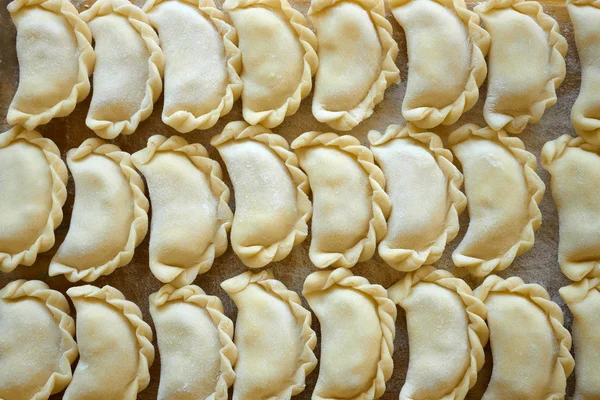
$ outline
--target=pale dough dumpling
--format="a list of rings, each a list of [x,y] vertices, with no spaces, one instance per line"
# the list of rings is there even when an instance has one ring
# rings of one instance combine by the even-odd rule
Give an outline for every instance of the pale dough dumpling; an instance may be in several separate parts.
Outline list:
[[[543,11],[542,5],[536,1],[516,0],[489,0],[473,8],[481,17],[485,28],[491,36],[491,45],[488,57],[488,83],[487,96],[484,108],[484,117],[488,125],[495,130],[503,129],[510,133],[517,134],[522,132],[528,123],[537,123],[542,117],[545,110],[557,102],[556,90],[562,82],[566,74],[565,57],[568,46],[565,38],[561,36],[558,23]]]
[[[63,217],[62,207],[67,199],[66,185],[68,178],[67,168],[61,159],[59,148],[49,139],[43,138],[38,132],[25,130],[21,127],[14,127],[8,131],[0,134],[0,272],[11,272],[20,264],[29,266],[34,263],[39,253],[49,250],[55,243],[54,230],[61,224]]]
[[[81,18],[87,23],[93,35],[96,58],[93,80],[93,93],[89,111],[86,120],[86,125],[99,136],[105,139],[112,139],[121,134],[132,134],[137,128],[140,122],[149,117],[153,109],[153,104],[158,98],[162,90],[162,76],[164,65],[164,57],[159,45],[158,36],[151,26],[145,13],[127,0],[97,0],[90,8],[81,14]]]
[[[463,0],[388,0],[392,13],[403,29],[406,36],[409,61],[409,72],[407,86],[402,108],[402,114],[405,119],[424,129],[432,128],[441,124],[448,125],[455,123],[463,113],[472,108],[478,100],[480,87],[486,77],[487,69],[485,59],[490,43],[489,34],[479,26],[480,22],[479,16],[467,8]]]
[[[237,360],[237,350],[233,340],[233,322],[223,314],[223,305],[218,297],[206,295],[200,287],[193,285],[176,288],[171,285],[165,285],[157,292],[150,295],[150,311],[157,333],[158,347],[160,352],[161,372],[158,400],[227,400],[229,388],[235,379],[235,374],[232,366]]]
[[[474,296],[468,284],[446,271],[427,266],[407,275],[387,290],[391,300],[402,307],[406,314],[410,356],[406,380],[400,394],[400,400],[421,399],[444,399],[463,400],[477,379],[477,374],[484,364],[485,358],[483,348],[487,342],[489,332],[485,323],[486,311],[484,304]]]
[[[403,128],[398,125],[390,125],[384,134],[374,131],[369,132],[369,139],[374,157],[386,177],[386,189],[392,204],[392,210],[387,223],[387,234],[379,244],[378,249],[379,255],[391,266],[400,271],[413,271],[425,264],[432,264],[440,258],[447,243],[455,238],[459,229],[458,217],[466,208],[466,198],[460,190],[463,182],[463,177],[459,170],[452,164],[453,156],[451,152],[443,147],[441,139],[435,134],[428,132],[419,132],[410,124]]]
[[[559,213],[559,245],[558,260],[562,271],[569,279],[577,281],[588,275],[596,276],[600,275],[600,223],[600,185],[594,183],[600,182],[600,147],[588,144],[581,138],[574,138],[568,135],[564,135],[559,138],[544,145],[542,152],[542,165],[551,175],[551,185],[553,198]]]
[[[73,338],[75,331],[74,319],[69,316],[70,310],[66,299],[61,293],[51,289],[42,281],[17,280],[10,283],[0,291],[0,366],[0,398],[7,400],[46,400],[53,394],[62,391],[71,381],[72,376],[71,365],[78,356],[77,344]]]
[[[120,150],[116,145],[108,144],[97,138],[85,140],[78,148],[70,150],[67,154],[67,162],[75,182],[75,199],[70,227],[66,237],[51,261],[49,271],[50,276],[64,274],[69,281],[74,282],[81,280],[92,282],[101,276],[111,274],[115,269],[127,265],[133,257],[134,251],[144,238],[148,228],[148,201],[144,194],[144,185],[140,176],[133,167],[129,154]]]
[[[319,68],[316,75],[312,109],[313,114],[318,121],[327,123],[332,128],[343,131],[350,130],[371,115],[375,106],[383,100],[385,90],[394,83],[398,83],[400,79],[399,71],[395,63],[399,48],[392,36],[392,26],[386,18],[383,0],[361,0],[357,1],[337,0],[312,0],[308,14],[316,29],[319,46]]]
[[[312,76],[317,72],[318,60],[316,51],[317,41],[315,35],[309,27],[303,14],[292,8],[286,0],[226,0],[222,7],[228,12],[238,33],[239,45],[242,55],[242,77],[243,85],[242,98],[244,119],[252,125],[260,124],[270,129],[281,124],[286,116],[296,113],[302,99],[308,95],[312,87]]]
[[[308,132],[303,134],[291,143],[298,156],[302,169],[307,173],[313,195],[314,215],[312,222],[312,237],[309,256],[314,265],[321,269],[329,266],[351,268],[358,262],[366,261],[373,256],[377,244],[386,234],[386,218],[390,215],[391,205],[390,199],[384,190],[385,179],[381,170],[375,165],[373,155],[369,149],[361,145],[357,139],[349,135],[339,136],[333,133]]]
[[[75,6],[68,0],[14,0],[7,6],[17,30],[16,48],[19,66],[19,85],[7,112],[7,122],[12,125],[21,125],[30,130],[47,123],[53,118],[67,116],[73,111],[77,103],[86,98],[90,90],[89,76],[93,70],[95,57],[91,44],[92,36],[88,27],[81,19]]]
[[[127,300],[120,291],[108,285],[101,288],[90,285],[69,288],[67,294],[73,302],[77,313],[76,322],[76,334],[80,356],[73,378],[63,397],[64,400],[106,400],[110,399],[133,400],[137,398],[137,394],[148,386],[150,379],[149,369],[154,360],[154,348],[152,344],[152,331],[149,325],[143,321],[141,311],[137,305]]]
[[[311,313],[303,308],[299,296],[294,292],[289,290],[279,281],[274,279],[271,270],[264,270],[256,274],[247,272],[224,281],[221,286],[230,296],[238,308],[235,333],[235,341],[239,354],[235,367],[236,379],[234,385],[233,400],[277,399],[287,400],[305,390],[305,377],[316,368],[317,360],[313,352],[317,341],[316,333],[311,329]]]
[[[508,136],[504,131],[497,132],[487,127],[481,128],[472,124],[467,124],[450,134],[448,141],[454,154],[462,166],[470,220],[467,232],[452,256],[455,266],[466,267],[474,276],[483,277],[493,272],[505,269],[514,261],[515,257],[530,249],[534,243],[535,237],[534,233],[541,225],[541,214],[539,206],[546,187],[536,172],[537,163],[534,155],[528,152],[520,139]]]
[[[274,261],[279,261],[288,256],[293,247],[303,242],[308,234],[308,222],[312,213],[312,207],[308,195],[309,189],[307,177],[299,167],[296,155],[290,150],[286,140],[263,126],[250,126],[244,122],[231,122],[226,126],[221,134],[211,139],[211,144],[217,148],[226,165],[229,176],[233,184],[236,206],[231,233],[231,245],[244,264],[251,268],[260,268]]]
[[[388,297],[385,289],[381,285],[370,284],[366,278],[355,276],[348,269],[340,268],[332,271],[322,271],[313,273],[305,279],[303,294],[319,320],[321,328],[321,354],[319,375],[312,399],[376,399],[385,392],[386,381],[391,377],[393,369],[392,355],[395,332],[396,306]]]
[[[165,59],[164,82],[164,103],[162,117],[164,123],[183,133],[198,129],[207,129],[213,126],[220,117],[227,114],[242,92],[242,82],[239,76],[242,66],[241,53],[237,46],[238,41],[236,30],[229,23],[225,15],[217,8],[212,0],[149,0],[143,7],[153,27],[157,30]]]
[[[521,278],[511,277],[505,280],[495,275],[489,277],[473,292],[487,307],[487,323],[489,328],[491,349],[493,361],[492,376],[482,400],[531,400],[564,399],[567,379],[572,372],[575,365],[570,353],[571,343],[571,335],[563,325],[563,313],[559,306],[552,301],[544,288],[536,284],[525,284]]]

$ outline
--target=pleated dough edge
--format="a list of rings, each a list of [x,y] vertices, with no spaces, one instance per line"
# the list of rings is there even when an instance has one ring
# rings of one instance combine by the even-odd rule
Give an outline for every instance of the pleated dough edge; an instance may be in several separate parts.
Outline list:
[[[593,278],[583,278],[582,280],[563,287],[559,289],[559,293],[565,302],[570,308],[574,305],[581,302],[586,298],[590,291],[595,290],[600,291],[600,277],[595,277]]]

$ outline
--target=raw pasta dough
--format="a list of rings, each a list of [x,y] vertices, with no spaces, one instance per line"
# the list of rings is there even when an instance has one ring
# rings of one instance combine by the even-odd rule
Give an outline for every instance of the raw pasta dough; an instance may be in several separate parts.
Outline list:
[[[104,139],[112,139],[121,134],[132,134],[137,128],[140,122],[149,117],[153,109],[153,104],[158,98],[162,90],[162,76],[164,65],[164,57],[159,45],[158,37],[150,25],[146,14],[127,0],[97,0],[92,7],[81,14],[81,18],[87,23],[92,32],[97,60],[93,80],[94,88],[89,111],[86,120],[86,125]]]
[[[307,177],[299,167],[296,155],[290,151],[286,140],[263,126],[250,126],[244,122],[231,122],[226,126],[221,134],[212,138],[211,144],[217,148],[226,165],[229,176],[233,184],[236,206],[231,233],[231,245],[244,264],[251,268],[261,268],[273,261],[279,261],[288,256],[293,247],[303,242],[308,233],[308,221],[313,213],[308,194],[309,189]]]
[[[12,125],[21,125],[30,130],[47,123],[53,118],[67,116],[73,111],[77,103],[86,98],[90,90],[89,76],[94,66],[95,56],[91,45],[92,37],[88,26],[82,21],[76,8],[67,0],[14,0],[7,6],[17,30],[16,48],[19,65],[19,85],[7,112],[7,122]]]
[[[177,286],[191,284],[199,274],[204,273],[210,269],[215,258],[223,254],[227,248],[227,233],[231,227],[232,213],[228,205],[230,193],[228,188],[222,180],[222,173],[220,165],[209,157],[205,148],[199,144],[189,144],[180,136],[173,136],[168,139],[160,134],[149,138],[147,147],[132,155],[132,162],[144,175],[148,183],[152,204],[152,218],[150,244],[150,269],[157,279],[165,283],[171,282]]]
[[[556,91],[566,75],[565,56],[568,48],[566,40],[561,36],[558,23],[551,17],[544,13],[542,6],[537,1],[515,0],[489,0],[473,9],[481,16],[485,29],[491,34],[491,45],[488,57],[488,84],[487,97],[484,107],[484,117],[489,126],[495,130],[503,129],[510,133],[517,134],[522,132],[528,123],[538,123],[546,109],[557,102]]]
[[[241,53],[237,46],[237,31],[229,24],[225,15],[217,8],[212,0],[149,0],[143,7],[152,25],[157,29],[165,59],[164,103],[162,117],[164,123],[183,133],[198,129],[207,129],[213,126],[221,116],[227,115],[241,93],[243,85],[239,75],[242,66]]]
[[[384,134],[374,131],[368,132],[373,154],[377,163],[382,169],[386,178],[386,191],[390,197],[392,209],[387,225],[387,234],[379,244],[378,249],[379,255],[391,266],[400,271],[410,271],[418,269],[421,265],[434,263],[440,258],[447,243],[455,238],[459,229],[458,217],[466,208],[466,198],[460,190],[464,177],[452,163],[453,157],[452,153],[443,147],[441,139],[435,134],[428,132],[419,132],[410,124],[403,128],[398,125],[390,125]]]
[[[386,18],[383,0],[360,0],[356,1],[336,0],[312,0],[310,9],[308,13],[316,29],[319,46],[319,67],[316,77],[312,108],[313,114],[318,121],[326,123],[334,129],[345,131],[350,130],[372,114],[375,105],[382,102],[386,88],[400,80],[399,71],[394,62],[398,52],[398,47],[392,36],[392,26]]]
[[[373,154],[355,138],[349,135],[339,136],[333,133],[307,132],[298,137],[292,144],[300,161],[300,165],[308,175],[311,189],[313,193],[314,213],[312,224],[312,239],[310,247],[309,256],[314,265],[321,269],[329,266],[349,268],[372,257],[377,243],[386,235],[386,219],[390,214],[391,202],[384,190],[385,180],[382,172],[374,163]]]
[[[68,177],[66,166],[61,159],[59,148],[49,139],[43,138],[38,132],[25,130],[21,127],[13,127],[8,131],[0,134],[0,272],[11,272],[20,264],[29,266],[34,263],[39,253],[49,250],[55,243],[54,230],[61,224],[63,217],[62,207],[67,199],[66,185]]]
[[[67,154],[67,162],[74,179],[76,188],[75,199],[69,232],[53,258],[49,270],[49,276],[63,275],[71,282],[83,281],[92,282],[101,276],[111,274],[115,269],[127,265],[133,257],[134,251],[144,238],[148,228],[148,201],[144,194],[144,185],[140,176],[133,167],[128,153],[123,152],[115,145],[107,144],[100,139],[95,138],[84,141],[78,148],[70,150]]]
[[[234,385],[233,400],[277,399],[287,400],[305,390],[305,377],[314,370],[317,360],[313,352],[317,341],[316,333],[311,329],[311,313],[302,307],[299,296],[294,292],[289,290],[280,282],[274,279],[271,271],[264,270],[256,274],[247,272],[224,281],[221,285],[235,303],[238,309],[235,334],[235,343],[239,352],[239,357],[235,367],[236,379]]]
[[[545,190],[545,185],[536,173],[537,162],[534,155],[526,151],[523,142],[517,138],[508,136],[504,131],[496,132],[489,128],[481,128],[472,124],[468,124],[451,133],[448,140],[453,152],[462,166],[464,176],[470,221],[468,230],[462,241],[453,253],[453,260],[456,266],[467,268],[471,274],[480,277],[505,269],[514,261],[515,257],[530,249],[534,245],[535,233],[541,223],[541,215],[539,205]]]

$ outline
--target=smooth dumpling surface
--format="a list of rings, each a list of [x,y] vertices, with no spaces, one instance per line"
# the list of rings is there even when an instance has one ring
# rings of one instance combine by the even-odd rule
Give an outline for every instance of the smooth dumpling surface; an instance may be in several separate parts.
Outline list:
[[[213,126],[219,118],[229,112],[242,91],[242,82],[239,76],[242,65],[236,30],[229,24],[225,15],[217,8],[212,0],[150,0],[145,4],[143,9],[147,14],[151,24],[157,29],[160,40],[160,45],[165,57],[163,122],[181,132],[189,132],[195,129],[207,129]]]
[[[226,0],[223,4],[237,30],[243,65],[241,77],[243,82],[242,98],[244,119],[252,125],[261,124],[269,129],[281,124],[286,116],[292,115],[297,111],[302,99],[308,95],[312,87],[312,76],[316,73],[318,62],[316,51],[317,39],[308,25],[304,15],[291,7],[287,0]]]
[[[307,277],[304,283],[303,294],[319,320],[321,329],[321,352],[319,376],[312,397],[314,399],[376,399],[385,392],[385,383],[391,376],[393,369],[392,353],[395,330],[396,309],[393,302],[388,298],[386,290],[380,285],[370,284],[366,278],[354,276],[349,269],[339,268],[332,271],[322,271],[313,273]]]
[[[161,77],[164,65],[164,57],[159,45],[158,36],[151,26],[145,13],[127,0],[97,0],[90,8],[81,14],[81,18],[87,23],[93,35],[96,58],[93,80],[93,92],[90,107],[86,120],[86,125],[104,139],[111,139],[121,134],[131,134],[136,130],[140,122],[149,117],[152,112],[154,103],[162,92],[162,82]]]
[[[600,218],[600,186],[593,182],[600,182],[600,147],[588,144],[581,138],[574,138],[568,135],[564,135],[559,138],[544,145],[542,152],[542,165],[551,175],[552,195],[559,214],[559,245],[558,260],[563,272],[569,279],[579,281],[587,275],[600,276],[600,226],[597,222]]]
[[[448,140],[452,150],[462,167],[470,220],[467,232],[452,256],[455,266],[467,268],[471,274],[480,277],[486,276],[494,270],[499,271],[508,267],[516,257],[533,247],[535,237],[534,233],[541,225],[541,214],[539,205],[545,190],[545,185],[536,173],[537,162],[535,156],[527,151],[522,141],[517,138],[508,136],[504,131],[496,132],[489,128],[480,128],[472,124],[468,124],[451,133]]]
[[[0,366],[0,398],[10,400],[48,399],[50,395],[62,391],[72,380],[71,363],[77,358],[78,352],[77,345],[73,337],[75,330],[74,320],[69,316],[70,311],[66,298],[59,292],[50,289],[44,282],[36,281],[17,280],[10,283],[0,291]]]
[[[400,80],[399,71],[394,62],[399,49],[392,37],[392,26],[386,18],[383,0],[362,0],[358,1],[334,0],[312,0],[309,16],[316,29],[319,46],[319,68],[317,72],[312,107],[313,114],[318,121],[326,123],[334,129],[345,131],[350,130],[372,114],[374,106],[382,101],[386,88]]]
[[[489,34],[479,26],[480,22],[479,16],[467,8],[463,0],[389,0],[389,5],[395,18],[402,27],[406,35],[409,63],[409,72],[407,86],[402,108],[402,114],[405,119],[424,129],[432,128],[441,124],[448,125],[457,121],[462,114],[474,106],[479,96],[479,88],[488,74],[485,59],[490,43]]]
[[[154,348],[152,344],[152,331],[149,325],[143,321],[141,311],[137,305],[127,300],[120,291],[108,285],[101,288],[90,285],[71,287],[67,292],[76,309],[76,334],[80,356],[72,381],[63,395],[63,400],[104,400],[108,399],[135,400],[138,393],[148,386],[150,379],[149,369],[154,360]]]
[[[536,1],[516,0],[489,0],[473,8],[481,17],[485,28],[491,36],[491,45],[488,57],[488,83],[487,96],[484,108],[484,117],[488,125],[497,131],[503,129],[510,133],[517,134],[522,132],[528,123],[536,123],[541,119],[545,109],[557,103],[556,90],[566,75],[565,56],[568,48],[566,40],[561,36],[558,23],[543,11],[542,5]]]
[[[534,400],[561,399],[565,397],[566,381],[575,366],[570,352],[571,344],[571,336],[568,330],[563,327],[563,314],[559,306],[550,300],[550,296],[542,286],[535,284],[525,284],[521,278],[512,277],[505,280],[497,276],[490,276],[473,292],[487,307],[487,322],[489,329],[493,363],[491,379],[482,400],[511,399],[518,400]]]
[[[85,140],[78,148],[70,150],[67,154],[67,163],[75,181],[75,199],[69,232],[50,263],[49,276],[64,274],[69,281],[74,282],[81,280],[91,282],[101,276],[110,274],[117,268],[127,265],[133,257],[134,251],[144,238],[148,228],[148,201],[144,194],[144,185],[140,176],[133,167],[128,153],[123,152],[115,145],[107,144],[99,138]]]
[[[293,247],[303,242],[308,233],[308,221],[311,216],[312,208],[308,195],[309,190],[307,177],[299,167],[296,155],[290,150],[286,140],[263,126],[250,126],[244,122],[231,122],[226,126],[221,134],[212,138],[211,144],[217,148],[226,165],[228,174],[233,184],[236,206],[231,232],[231,245],[244,264],[251,268],[263,267],[273,261],[279,261],[288,256]]]
[[[206,295],[200,287],[193,285],[176,288],[171,285],[166,285],[150,296],[150,311],[156,329],[161,365],[161,374],[157,400],[228,400],[228,389],[236,378],[232,366],[237,360],[237,350],[233,340],[233,323],[223,312],[223,305],[218,297]]]
[[[17,30],[16,48],[19,67],[19,85],[7,112],[7,122],[12,125],[21,125],[30,130],[47,123],[54,117],[64,117],[72,112],[76,104],[86,98],[90,90],[89,74],[93,71],[95,56],[91,44],[92,38],[89,28],[81,19],[75,6],[68,0],[14,0],[7,6]]]
[[[443,147],[441,139],[435,134],[428,132],[419,132],[410,125],[403,128],[398,125],[390,125],[384,134],[374,131],[369,132],[370,147],[377,163],[381,167],[386,178],[386,191],[392,203],[392,210],[387,223],[387,234],[379,244],[378,249],[379,255],[392,267],[401,271],[412,271],[425,264],[432,264],[440,258],[447,243],[454,239],[459,229],[458,217],[466,208],[466,198],[460,190],[464,177],[452,163],[453,157],[451,152]]]
[[[407,275],[387,290],[391,300],[403,308],[406,314],[410,356],[406,380],[400,394],[400,400],[421,399],[449,399],[462,400],[477,380],[477,374],[484,364],[485,358],[483,348],[487,342],[489,332],[485,323],[486,311],[482,302],[474,296],[468,284],[446,271],[427,266]]]
[[[66,167],[60,156],[60,151],[51,140],[43,138],[38,132],[25,130],[20,127],[14,127],[8,131],[0,134],[0,272],[11,272],[20,264],[29,266],[34,263],[39,253],[49,250],[55,243],[54,230],[61,224],[63,217],[62,207],[67,199],[66,185],[68,176]]]
[[[228,205],[230,193],[228,188],[222,180],[222,173],[220,165],[209,157],[205,148],[199,144],[190,144],[179,136],[173,136],[168,139],[160,134],[149,138],[147,147],[132,155],[131,160],[144,175],[148,183],[152,207],[152,216],[150,240],[150,258],[149,263],[152,273],[163,283],[173,282],[176,286],[191,284],[198,275],[210,270],[215,258],[223,254],[227,247],[227,233],[231,227],[232,213]]]
[[[382,171],[375,165],[373,155],[369,149],[361,145],[357,139],[351,136],[339,136],[333,133],[306,132],[292,142],[292,148],[296,151],[302,168],[308,175],[313,198],[314,211],[309,256],[314,265],[321,269],[329,266],[349,268],[360,262],[370,259],[374,253],[377,242],[386,235],[386,219],[390,214],[391,202],[384,190],[385,180]]]
[[[313,352],[317,341],[316,333],[311,329],[311,313],[302,307],[299,296],[294,292],[289,290],[280,282],[274,279],[271,271],[265,270],[255,274],[247,272],[224,281],[221,286],[230,296],[238,308],[235,333],[235,341],[239,354],[235,369],[236,377],[234,385],[233,400],[275,399],[287,400],[305,390],[305,377],[314,370],[317,360]]]

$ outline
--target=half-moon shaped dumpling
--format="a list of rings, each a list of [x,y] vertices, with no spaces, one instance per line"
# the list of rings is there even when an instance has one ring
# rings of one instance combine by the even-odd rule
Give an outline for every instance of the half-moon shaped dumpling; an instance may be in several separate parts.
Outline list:
[[[388,0],[392,13],[404,30],[406,37],[409,62],[409,72],[406,92],[402,106],[402,114],[405,119],[421,128],[428,129],[442,124],[447,125],[455,123],[463,113],[471,109],[478,100],[480,87],[486,77],[487,69],[485,59],[490,43],[490,35],[479,26],[480,20],[479,16],[467,8],[463,0]]]
[[[432,264],[440,258],[447,243],[455,238],[459,229],[458,217],[466,208],[466,198],[460,190],[464,177],[452,163],[453,157],[452,153],[443,147],[441,139],[435,134],[428,132],[419,132],[410,124],[403,128],[398,125],[390,125],[384,134],[374,131],[368,132],[372,152],[378,164],[382,169],[386,178],[386,189],[392,204],[392,210],[387,223],[387,234],[379,244],[378,249],[379,254],[390,266],[400,271],[413,271],[425,264]]]
[[[75,331],[75,321],[69,316],[70,310],[67,300],[61,293],[51,289],[42,281],[17,280],[10,283],[0,291],[0,366],[0,398],[8,400],[41,400],[48,399],[50,395],[62,391],[72,380],[71,364],[78,356],[77,344],[73,338]]]
[[[299,167],[296,155],[290,150],[286,140],[263,126],[250,126],[244,122],[231,122],[226,126],[221,134],[212,138],[211,144],[217,148],[226,165],[229,176],[233,184],[236,206],[231,232],[231,245],[244,264],[251,268],[261,268],[273,261],[280,261],[290,253],[293,247],[303,242],[308,233],[308,222],[312,213],[312,207],[308,195],[309,189],[307,177]]]
[[[232,366],[237,360],[237,350],[232,338],[234,329],[232,321],[223,312],[223,305],[218,297],[206,295],[200,287],[193,285],[185,286],[178,289],[171,285],[166,285],[150,296],[150,311],[157,333],[158,346],[160,351],[161,374],[157,400],[227,400],[229,388],[235,379],[235,374]]]
[[[105,139],[112,139],[121,134],[130,135],[136,130],[140,122],[149,117],[152,112],[154,103],[162,91],[162,76],[164,64],[164,57],[159,45],[158,36],[151,26],[145,13],[127,0],[97,0],[90,8],[81,14],[81,18],[87,23],[93,35],[96,58],[93,80],[93,92],[89,111],[86,120],[86,125],[99,136]]]
[[[304,15],[291,7],[287,0],[226,0],[222,7],[229,13],[239,37],[239,45],[242,55],[242,77],[243,85],[242,98],[244,119],[252,125],[261,124],[269,129],[281,124],[286,116],[296,113],[302,99],[308,95],[312,87],[312,76],[317,72],[318,60],[316,51],[317,39],[308,25]]]
[[[391,377],[393,369],[392,355],[395,332],[396,306],[388,297],[385,289],[381,285],[372,284],[365,278],[353,275],[348,269],[341,268],[331,271],[321,271],[313,273],[305,279],[303,294],[319,320],[321,328],[321,354],[319,375],[312,397],[314,399],[376,399],[385,392],[385,382]]]
[[[541,214],[539,204],[545,191],[545,185],[536,173],[537,162],[535,156],[526,150],[522,141],[514,137],[510,137],[503,131],[497,132],[487,127],[481,128],[472,124],[467,124],[450,134],[448,141],[454,154],[462,166],[470,220],[468,229],[462,241],[454,252],[452,258],[457,267],[466,267],[474,276],[483,277],[494,271],[504,270],[514,261],[515,257],[530,249],[534,243],[534,233],[541,225]]]
[[[493,361],[492,376],[482,400],[540,400],[564,398],[567,379],[574,367],[574,361],[570,353],[571,343],[571,335],[563,325],[563,313],[559,306],[552,301],[544,288],[536,284],[525,284],[520,277],[511,277],[505,280],[495,275],[489,277],[473,292],[487,307],[487,323],[489,328],[491,349]]]
[[[462,280],[453,276],[450,272],[427,266],[407,275],[388,289],[389,298],[403,308],[406,314],[410,356],[406,380],[400,394],[400,400],[421,399],[446,399],[463,400],[477,379],[477,374],[484,364],[485,358],[483,348],[488,340],[488,329],[485,323],[486,311],[484,304],[474,296],[470,287]]]
[[[91,45],[92,37],[88,26],[82,21],[76,8],[69,0],[14,0],[7,6],[17,30],[16,48],[19,67],[19,84],[15,95],[8,109],[7,122],[12,125],[21,125],[30,130],[47,123],[53,118],[67,116],[73,111],[77,103],[86,98],[90,90],[89,76],[93,70],[95,59],[94,51]]]
[[[222,180],[222,173],[220,165],[209,157],[205,148],[199,144],[190,144],[184,139],[178,136],[173,136],[168,139],[160,134],[149,138],[147,147],[132,155],[131,160],[144,175],[148,184],[152,205],[152,221],[151,225],[149,266],[156,278],[165,283],[171,282],[177,286],[191,284],[199,274],[204,273],[210,269],[215,258],[223,254],[227,248],[227,233],[231,227],[232,213],[228,205],[230,193],[229,189]]]
[[[154,360],[154,348],[152,344],[152,331],[149,325],[143,321],[141,311],[137,305],[127,300],[120,291],[108,285],[101,288],[90,285],[71,287],[66,293],[72,300],[77,311],[76,334],[80,356],[72,381],[65,392],[63,400],[117,399],[134,400],[140,392],[148,386],[150,379],[149,369]]]
[[[386,18],[383,0],[360,0],[356,1],[338,0],[312,0],[308,14],[317,31],[319,50],[319,68],[317,72],[312,107],[313,114],[318,121],[327,123],[332,128],[343,131],[350,130],[371,115],[375,106],[383,100],[385,90],[394,83],[398,83],[400,79],[399,72],[395,62],[399,47],[392,37],[392,26]]]
[[[242,92],[242,82],[239,76],[242,68],[241,53],[237,46],[237,32],[229,23],[225,15],[217,8],[212,0],[149,0],[143,7],[151,23],[158,32],[165,59],[163,122],[181,132],[189,132],[195,129],[207,129],[213,126],[220,117],[227,114]]]
[[[116,145],[108,144],[97,138],[85,140],[78,148],[70,150],[67,154],[67,163],[75,181],[75,198],[70,226],[66,237],[51,261],[49,271],[50,276],[64,274],[69,281],[74,282],[81,280],[92,282],[101,276],[111,274],[116,269],[126,265],[131,261],[135,249],[142,241],[147,233],[148,223],[148,201],[144,194],[144,185],[140,176],[133,167],[129,154],[120,150]]]
[[[59,148],[49,139],[43,138],[38,132],[26,130],[18,126],[0,134],[0,272],[11,272],[20,264],[29,266],[34,263],[39,253],[49,250],[55,243],[54,230],[61,224],[63,217],[62,207],[67,199],[66,185],[68,178],[67,168],[61,159]]]
[[[568,135],[564,135],[559,138],[544,145],[542,152],[542,165],[551,175],[551,183],[552,193],[559,215],[559,223],[560,229],[558,259],[562,271],[569,279],[577,281],[588,275],[600,276],[600,226],[598,222],[600,218],[600,186],[594,183],[600,181],[600,147],[588,144],[581,138],[574,138]]]
[[[522,132],[528,123],[536,123],[541,119],[545,109],[557,103],[556,90],[566,75],[565,57],[568,46],[566,40],[561,36],[558,23],[543,11],[541,4],[536,1],[518,0],[488,0],[474,8],[481,18],[485,28],[491,36],[491,45],[488,57],[488,83],[487,96],[484,108],[484,118],[488,125],[496,131],[503,129],[510,133],[517,134]]]
[[[309,252],[309,256],[314,265],[321,269],[329,266],[351,268],[358,262],[366,261],[373,256],[378,241],[386,235],[386,219],[390,214],[391,202],[384,190],[385,179],[381,169],[375,165],[373,155],[369,149],[361,145],[359,140],[349,135],[339,136],[333,133],[307,132],[298,137],[291,145],[298,156],[301,166],[308,175],[314,203],[314,217],[312,221],[312,239]]]
[[[235,341],[239,354],[235,369],[236,377],[234,385],[233,400],[275,399],[287,400],[305,390],[305,377],[316,368],[317,360],[313,352],[317,341],[316,333],[311,329],[311,313],[303,308],[299,296],[294,292],[289,290],[280,282],[274,279],[271,271],[264,270],[256,274],[247,272],[224,281],[221,285],[233,300],[238,309],[235,333]]]

